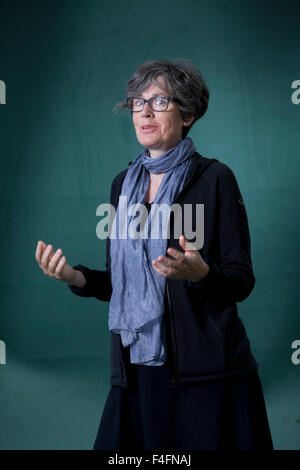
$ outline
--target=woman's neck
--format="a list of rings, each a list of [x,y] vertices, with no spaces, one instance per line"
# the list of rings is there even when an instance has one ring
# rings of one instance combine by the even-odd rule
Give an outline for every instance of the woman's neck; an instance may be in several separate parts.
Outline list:
[[[165,153],[169,150],[177,145],[182,139],[181,139],[176,142],[174,142],[166,146],[167,147],[157,149],[153,148],[152,149],[148,147],[147,147],[151,158],[156,158]]]

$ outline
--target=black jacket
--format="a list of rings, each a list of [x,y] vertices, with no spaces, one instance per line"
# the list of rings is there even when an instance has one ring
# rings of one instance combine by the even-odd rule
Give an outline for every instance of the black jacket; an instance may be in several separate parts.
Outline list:
[[[215,380],[228,376],[246,374],[259,367],[253,355],[245,328],[237,310],[237,303],[247,298],[253,289],[255,283],[250,252],[250,239],[247,214],[237,182],[233,172],[227,165],[214,158],[205,158],[197,152],[193,156],[193,162],[185,185],[174,201],[182,206],[183,232],[184,234],[184,204],[204,204],[204,245],[199,251],[210,268],[206,278],[196,283],[181,279],[166,278],[166,309],[165,314],[171,340],[167,350],[167,356],[173,372],[173,387],[184,382]],[[74,294],[86,297],[94,297],[103,301],[110,301],[112,290],[110,278],[110,238],[106,239],[106,271],[93,270],[79,264],[73,267],[83,273],[87,281],[83,289],[68,285]],[[119,334],[111,333],[111,386],[127,387],[127,375],[124,351]],[[127,169],[119,173],[114,179],[111,186],[110,203],[117,207],[123,182]],[[167,245],[181,251],[178,238],[173,238],[174,218],[171,212],[170,221],[170,237]],[[195,231],[195,211],[193,210],[193,227]]]

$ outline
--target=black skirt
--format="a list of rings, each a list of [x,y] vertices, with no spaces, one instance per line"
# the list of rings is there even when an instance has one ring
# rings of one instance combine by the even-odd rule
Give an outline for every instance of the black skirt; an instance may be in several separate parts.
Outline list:
[[[162,366],[131,365],[129,358],[129,348],[123,348],[128,374],[128,388],[111,386],[104,408],[93,449],[98,450],[203,450],[273,450],[273,445],[261,382],[257,370],[242,377],[232,377],[208,383],[181,383],[176,390],[171,385],[171,369],[168,362]]]

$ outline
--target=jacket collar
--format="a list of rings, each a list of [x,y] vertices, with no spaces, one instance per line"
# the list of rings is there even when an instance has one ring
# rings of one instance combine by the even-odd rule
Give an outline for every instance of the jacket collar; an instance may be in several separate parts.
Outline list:
[[[196,152],[191,156],[192,160],[192,163],[188,173],[186,183],[187,181],[187,185],[196,173],[197,173],[197,177],[198,176],[203,172],[206,167],[210,165],[213,161],[218,161],[217,159],[213,158],[208,158],[203,156],[197,152]],[[128,165],[129,167],[133,162],[134,161],[130,161],[129,160]]]
[[[208,158],[203,156],[196,151],[191,157],[192,159],[192,163],[189,169],[188,176],[187,174],[186,182],[183,188],[177,196],[173,203],[178,202],[183,198],[187,190],[188,190],[195,180],[197,180],[200,176],[206,169],[209,165],[218,160],[214,158]],[[124,172],[122,180],[123,181],[128,170],[127,168]],[[127,166],[130,166],[134,161],[129,161]]]

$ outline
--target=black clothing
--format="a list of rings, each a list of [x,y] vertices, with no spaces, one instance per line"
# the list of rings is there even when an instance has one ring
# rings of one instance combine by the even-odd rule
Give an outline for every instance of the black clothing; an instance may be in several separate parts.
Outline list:
[[[226,376],[246,374],[259,367],[251,351],[249,341],[242,321],[237,312],[237,304],[248,297],[255,283],[250,253],[250,240],[247,215],[240,191],[235,177],[231,169],[225,164],[217,160],[204,157],[197,152],[192,156],[193,160],[185,186],[173,202],[180,204],[182,211],[182,233],[192,230],[190,226],[185,231],[184,222],[185,204],[204,204],[204,245],[199,251],[211,270],[204,279],[196,283],[182,279],[166,278],[166,310],[165,321],[170,331],[169,358],[172,368],[172,383],[175,388],[181,383],[203,382],[217,380]],[[81,265],[73,267],[82,271],[87,281],[86,285],[80,289],[73,286],[69,286],[73,293],[84,297],[95,296],[98,300],[110,301],[112,287],[110,279],[110,239],[107,237],[106,254],[106,271],[94,270]],[[128,387],[128,379],[119,334],[111,332],[111,385]],[[115,176],[111,187],[110,202],[117,209],[119,197],[127,169]],[[174,236],[174,217],[171,212],[170,221],[170,237],[167,245],[181,251],[178,238]],[[196,217],[194,209],[192,231],[196,231]]]
[[[167,357],[164,366],[135,365],[130,363],[130,349],[123,347],[119,334],[111,333],[111,386],[102,415],[94,449],[124,450],[133,449],[196,449],[200,450],[217,449],[272,449],[273,445],[268,422],[262,387],[257,370],[258,364],[253,356],[243,323],[238,315],[236,303],[247,298],[255,284],[250,253],[250,239],[246,212],[235,176],[229,167],[215,159],[208,159],[195,152],[191,170],[185,186],[174,202],[178,202],[182,208],[182,219],[184,223],[184,204],[205,204],[204,245],[199,251],[210,268],[208,275],[201,281],[195,283],[185,280],[167,278],[163,324],[165,328]],[[106,271],[93,270],[81,265],[73,266],[83,273],[87,281],[83,288],[69,287],[73,293],[86,297],[94,296],[100,300],[109,301],[111,296],[109,237],[106,252]],[[110,203],[116,208],[123,181],[127,170],[123,170],[112,182]],[[174,218],[171,214],[168,246],[183,251],[174,235]]]
[[[122,450],[127,452],[133,450],[272,450],[273,446],[261,384],[257,370],[244,377],[229,377],[212,382],[181,384],[176,390],[171,385],[172,371],[167,361],[163,366],[151,366],[131,364],[129,349],[122,346],[125,363],[128,373],[128,388],[111,386],[104,408],[93,449],[98,450]]]

